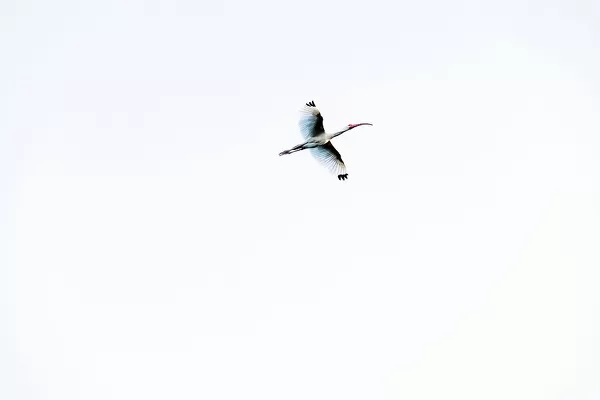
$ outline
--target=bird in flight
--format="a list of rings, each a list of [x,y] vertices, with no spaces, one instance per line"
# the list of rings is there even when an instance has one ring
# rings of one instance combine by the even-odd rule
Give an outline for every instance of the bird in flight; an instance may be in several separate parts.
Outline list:
[[[309,149],[313,156],[321,163],[333,173],[336,174],[339,180],[344,180],[348,179],[348,174],[344,163],[339,152],[335,148],[331,142],[332,139],[350,130],[359,126],[366,125],[372,126],[372,123],[366,123],[350,124],[340,131],[332,133],[326,133],[323,124],[323,118],[320,112],[316,107],[314,101],[306,103],[300,111],[299,127],[304,138],[305,142],[294,147],[288,150],[282,151],[279,156],[290,154],[302,150]]]

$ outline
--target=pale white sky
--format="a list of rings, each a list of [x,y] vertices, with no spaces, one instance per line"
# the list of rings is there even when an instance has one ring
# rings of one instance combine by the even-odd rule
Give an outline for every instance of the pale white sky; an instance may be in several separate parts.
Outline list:
[[[600,3],[596,1],[302,1],[53,1],[2,1],[0,15],[0,399],[240,399],[597,400],[600,396],[600,145]],[[306,152],[278,158],[278,152],[301,142],[296,111],[310,99],[317,103],[331,132],[349,123],[372,122],[374,127],[356,129],[334,140],[348,166],[349,180],[341,183]]]

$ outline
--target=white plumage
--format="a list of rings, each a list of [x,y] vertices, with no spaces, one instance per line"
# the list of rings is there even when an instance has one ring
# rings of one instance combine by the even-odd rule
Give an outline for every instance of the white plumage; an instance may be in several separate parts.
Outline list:
[[[300,116],[298,124],[303,137],[306,140],[320,136],[326,134],[323,125],[323,119],[321,114],[319,110],[314,106],[309,106],[307,102],[307,105],[303,106],[299,111]]]
[[[329,134],[325,132],[323,124],[323,117],[313,101],[305,104],[300,111],[300,118],[298,123],[300,130],[305,142],[290,149],[280,152],[280,156],[293,153],[301,150],[310,149],[312,155],[331,172],[338,176],[338,180],[344,180],[348,178],[345,164],[340,155],[331,142],[332,139],[358,126],[365,125],[373,125],[369,123],[350,124],[340,131]]]

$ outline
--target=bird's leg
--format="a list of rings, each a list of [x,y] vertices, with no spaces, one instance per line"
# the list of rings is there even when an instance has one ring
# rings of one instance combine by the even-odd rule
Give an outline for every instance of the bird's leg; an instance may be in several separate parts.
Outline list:
[[[284,152],[279,153],[279,156],[290,154],[295,152],[300,151],[305,149],[305,147],[304,147],[306,143],[305,143],[298,145],[288,150],[282,151]]]

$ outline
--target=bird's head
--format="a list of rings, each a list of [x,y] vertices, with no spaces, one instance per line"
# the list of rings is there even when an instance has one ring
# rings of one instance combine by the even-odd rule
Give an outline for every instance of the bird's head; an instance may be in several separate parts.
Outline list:
[[[365,125],[372,126],[372,124],[370,123],[360,123],[356,124],[349,124],[348,126],[348,130],[352,129],[356,127]]]

